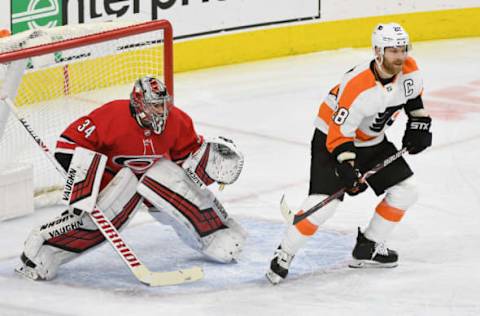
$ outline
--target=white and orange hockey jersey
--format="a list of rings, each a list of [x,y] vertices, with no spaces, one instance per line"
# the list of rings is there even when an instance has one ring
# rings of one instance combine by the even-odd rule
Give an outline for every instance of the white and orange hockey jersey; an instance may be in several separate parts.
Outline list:
[[[423,90],[423,82],[418,68],[415,61],[412,57],[408,57],[405,62],[402,71],[396,75],[392,82],[384,85],[377,81],[373,72],[373,60],[357,66],[345,74],[341,82],[333,88],[320,106],[314,125],[321,131],[327,135],[326,147],[331,152],[342,152],[341,148],[353,143],[356,147],[372,146],[381,142],[385,136],[385,130],[392,125],[400,110],[404,108],[408,111],[424,108],[420,97]]]

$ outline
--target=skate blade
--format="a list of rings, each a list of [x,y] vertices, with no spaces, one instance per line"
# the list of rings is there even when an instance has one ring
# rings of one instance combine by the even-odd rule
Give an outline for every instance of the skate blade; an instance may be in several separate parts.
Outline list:
[[[16,274],[26,279],[35,281],[39,280],[43,280],[40,277],[36,272],[29,268],[24,266],[21,266],[14,269],[14,270]]]
[[[363,268],[393,268],[398,266],[398,262],[386,263],[381,263],[376,261],[370,260],[352,260],[354,261],[350,262],[348,266],[351,268],[358,268],[356,269]]]
[[[267,279],[272,285],[276,285],[280,283],[280,282],[284,279],[272,271],[270,269],[265,275]]]

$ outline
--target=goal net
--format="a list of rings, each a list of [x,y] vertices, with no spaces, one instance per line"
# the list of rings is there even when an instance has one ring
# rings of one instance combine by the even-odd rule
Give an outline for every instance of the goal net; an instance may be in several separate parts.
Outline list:
[[[0,39],[0,100],[6,96],[13,100],[19,113],[46,144],[50,151],[54,149],[58,136],[72,121],[108,101],[115,99],[128,99],[135,80],[143,75],[153,75],[165,82],[169,94],[173,97],[173,76],[172,31],[169,21],[162,20],[136,24],[120,23],[116,22],[98,23],[33,30]],[[35,197],[45,197],[45,193],[61,189],[64,181],[35,142],[31,138],[10,111],[6,104],[0,101],[0,166],[7,169],[14,163],[33,164]],[[40,204],[51,204],[54,199],[39,199]]]

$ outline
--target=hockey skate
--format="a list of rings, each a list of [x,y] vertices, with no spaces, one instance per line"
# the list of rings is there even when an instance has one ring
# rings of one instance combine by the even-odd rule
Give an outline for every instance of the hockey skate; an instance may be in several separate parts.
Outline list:
[[[40,276],[35,268],[36,268],[36,264],[34,263],[26,257],[24,253],[22,253],[21,258],[22,263],[17,267],[15,268],[15,272],[19,275],[27,279],[32,280],[41,280],[45,279]]]
[[[393,250],[386,248],[383,243],[377,243],[373,241],[366,238],[358,227],[358,232],[357,241],[352,253],[354,260],[349,265],[349,267],[354,268],[392,268],[397,266],[398,256],[397,252]]]
[[[272,261],[271,259],[270,270],[266,274],[267,279],[274,285],[278,284],[284,279],[285,279],[288,274],[288,270],[291,263],[295,255],[291,255],[286,252],[279,246],[275,252]]]

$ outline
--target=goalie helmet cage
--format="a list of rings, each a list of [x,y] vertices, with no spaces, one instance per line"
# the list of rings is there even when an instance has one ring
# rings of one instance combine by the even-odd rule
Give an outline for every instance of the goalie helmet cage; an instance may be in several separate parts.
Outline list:
[[[106,102],[116,99],[128,99],[135,80],[143,75],[152,75],[164,81],[170,95],[174,97],[173,82],[173,40],[171,24],[166,19],[137,24],[113,22],[95,23],[27,31],[0,40],[0,95],[2,99],[6,96],[13,100],[17,109],[34,131],[44,140],[49,148],[53,149],[60,133],[74,120]],[[40,205],[56,204],[56,196],[47,198],[48,193],[57,191],[63,187],[63,179],[55,170],[27,134],[17,120],[9,114],[8,106],[0,101],[0,168],[8,169],[11,163],[27,163],[33,165],[35,196]]]

